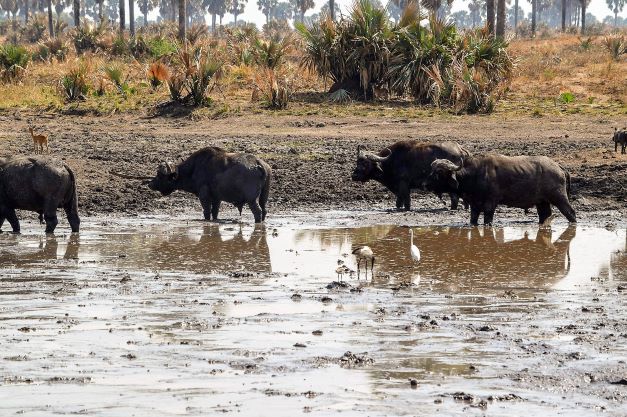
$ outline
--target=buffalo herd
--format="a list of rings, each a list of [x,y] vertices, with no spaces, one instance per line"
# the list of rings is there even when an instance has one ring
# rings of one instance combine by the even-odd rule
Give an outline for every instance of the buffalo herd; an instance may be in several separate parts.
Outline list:
[[[545,156],[508,156],[496,154],[474,155],[455,142],[427,143],[416,141],[400,141],[376,153],[368,152],[358,145],[356,164],[352,174],[352,181],[365,182],[371,180],[379,182],[396,196],[396,209],[409,211],[411,206],[410,195],[412,190],[430,191],[441,197],[445,193],[451,197],[451,209],[456,209],[460,198],[470,210],[470,223],[477,226],[480,213],[484,215],[484,224],[491,224],[497,206],[503,205],[527,210],[535,206],[541,224],[551,217],[552,206],[556,207],[569,222],[576,222],[575,212],[570,203],[570,174],[557,163]],[[217,220],[221,202],[232,203],[241,212],[245,204],[252,212],[256,223],[263,222],[266,218],[272,171],[270,166],[255,155],[244,153],[230,153],[218,147],[208,147],[197,151],[179,164],[164,162],[159,164],[156,175],[144,183],[152,190],[167,196],[177,190],[193,193],[201,202],[205,220]],[[21,231],[15,209],[37,212],[41,222],[46,224],[46,233],[53,233],[58,222],[56,213],[58,208],[64,208],[72,232],[78,232],[80,223],[78,215],[76,181],[73,171],[63,162],[49,156],[36,155],[0,158],[0,229],[6,219],[16,234]],[[616,131],[613,138],[617,148],[620,143],[624,154],[627,134],[623,131]]]

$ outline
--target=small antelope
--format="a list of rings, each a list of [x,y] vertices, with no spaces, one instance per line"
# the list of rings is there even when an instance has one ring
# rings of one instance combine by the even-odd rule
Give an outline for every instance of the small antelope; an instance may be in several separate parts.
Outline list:
[[[46,153],[50,153],[48,143],[48,139],[47,135],[43,135],[41,134],[35,135],[32,127],[29,127],[29,131],[32,137],[33,141],[33,147],[35,154],[39,154],[43,153],[45,145]]]

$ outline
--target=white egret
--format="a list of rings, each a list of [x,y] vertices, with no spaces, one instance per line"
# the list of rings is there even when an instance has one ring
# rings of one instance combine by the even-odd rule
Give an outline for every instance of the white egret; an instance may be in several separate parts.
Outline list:
[[[413,242],[413,231],[410,227],[410,251],[412,259],[416,262],[419,262],[421,257],[420,252],[418,248]]]

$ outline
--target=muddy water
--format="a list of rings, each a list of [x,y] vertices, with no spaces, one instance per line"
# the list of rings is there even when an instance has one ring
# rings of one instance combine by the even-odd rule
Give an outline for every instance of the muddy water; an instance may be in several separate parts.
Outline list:
[[[414,227],[421,263],[410,260],[408,229],[391,225],[357,228],[307,227],[306,221],[276,220],[265,227],[147,218],[123,222],[87,222],[80,236],[43,237],[37,224],[25,224],[23,236],[0,234],[0,415],[38,416],[77,414],[104,416],[215,415],[219,412],[252,415],[290,416],[304,412],[322,416],[341,411],[343,415],[531,415],[625,415],[627,400],[625,385],[613,384],[627,374],[627,339],[625,293],[618,290],[627,284],[626,231],[577,226],[541,230],[531,225],[500,228]],[[374,274],[344,275],[345,286],[332,285],[339,260],[356,270],[351,247],[367,243],[375,253]]]

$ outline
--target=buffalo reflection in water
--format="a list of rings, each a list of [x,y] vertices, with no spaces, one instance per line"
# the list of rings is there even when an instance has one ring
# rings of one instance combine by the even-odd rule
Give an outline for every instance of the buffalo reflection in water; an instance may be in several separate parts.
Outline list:
[[[0,265],[12,265],[21,266],[33,264],[43,261],[58,260],[58,254],[59,242],[54,235],[47,235],[41,239],[37,249],[26,248],[22,248],[18,245],[12,247],[12,250],[4,247],[0,247]],[[78,234],[71,234],[68,240],[63,259],[67,260],[78,259],[79,253],[80,242]],[[15,235],[14,238],[18,239],[20,235]],[[16,239],[14,243],[19,243]]]
[[[184,270],[196,273],[220,273],[237,271],[258,272],[271,272],[270,255],[264,225],[256,225],[249,238],[245,239],[241,225],[227,227],[213,224],[203,226],[201,235],[188,234],[188,229],[175,230],[169,234],[143,235],[139,241],[128,241],[128,237],[123,235],[110,237],[114,240],[106,242],[109,247],[126,247],[126,257],[121,264],[129,266],[144,268],[148,267],[162,270]],[[116,239],[120,239],[119,243],[115,243]]]
[[[567,228],[554,243],[551,229],[539,229],[535,239],[530,239],[526,232],[523,238],[506,241],[504,229],[482,228],[428,228],[415,235],[415,243],[421,249],[422,258],[419,264],[412,264],[409,251],[409,234],[406,228],[395,229],[394,235],[371,245],[378,256],[380,273],[389,273],[399,278],[410,275],[412,271],[418,271],[422,278],[435,278],[448,285],[463,287],[471,287],[475,284],[497,286],[501,283],[509,287],[513,285],[535,287],[554,284],[568,274],[569,266],[569,247],[576,234],[576,225]]]

